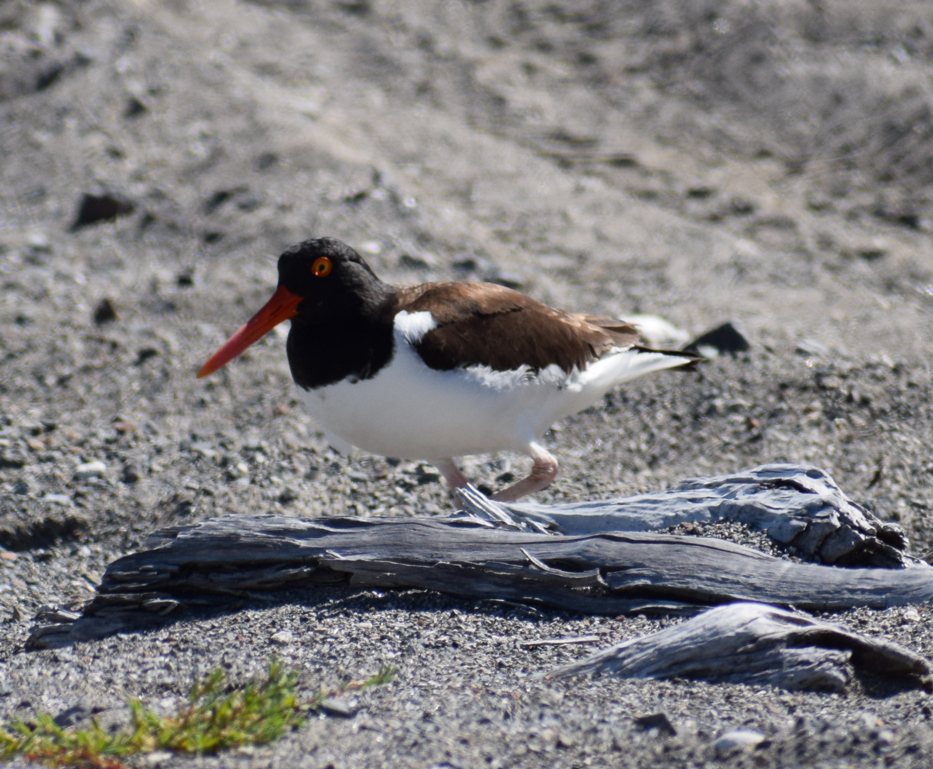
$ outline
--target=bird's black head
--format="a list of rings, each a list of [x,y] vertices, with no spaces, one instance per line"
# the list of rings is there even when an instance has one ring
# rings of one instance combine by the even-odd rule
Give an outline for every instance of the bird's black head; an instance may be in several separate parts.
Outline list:
[[[210,374],[240,354],[274,327],[285,320],[293,319],[292,333],[298,328],[306,336],[315,326],[326,325],[342,327],[358,326],[374,320],[392,289],[379,280],[362,258],[350,247],[333,238],[321,238],[303,242],[286,250],[278,259],[279,281],[277,289],[269,301],[208,360],[197,374],[199,378]],[[290,346],[294,336],[290,333]]]
[[[342,242],[332,238],[320,238],[305,241],[287,249],[278,260],[279,285],[301,300],[295,308],[297,315],[296,320],[311,320],[325,316],[332,319],[349,314],[358,314],[363,308],[374,308],[385,296],[387,289],[357,252]]]

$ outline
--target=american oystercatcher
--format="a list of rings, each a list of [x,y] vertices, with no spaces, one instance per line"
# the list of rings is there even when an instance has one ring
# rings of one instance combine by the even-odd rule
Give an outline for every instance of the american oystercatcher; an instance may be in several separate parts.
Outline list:
[[[688,365],[699,358],[691,353],[650,349],[641,345],[638,329],[620,319],[559,311],[501,285],[469,282],[429,283],[405,288],[383,283],[354,249],[332,238],[303,241],[285,251],[278,260],[279,286],[265,306],[208,359],[197,375],[205,378],[237,356],[282,321],[292,319],[286,347],[291,372],[304,401],[334,447],[344,453],[354,446],[378,455],[428,461],[436,466],[453,489],[468,483],[454,462],[455,457],[504,450],[526,453],[534,461],[530,475],[494,495],[507,502],[546,488],[557,474],[558,463],[540,441],[554,421],[591,406],[616,385],[654,371]]]

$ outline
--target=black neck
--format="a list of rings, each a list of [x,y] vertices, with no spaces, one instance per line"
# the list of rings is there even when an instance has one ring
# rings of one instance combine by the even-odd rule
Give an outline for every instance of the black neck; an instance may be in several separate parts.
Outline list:
[[[304,389],[320,388],[348,378],[351,382],[373,378],[378,371],[389,363],[394,353],[393,328],[390,321],[380,320],[376,314],[365,313],[336,318],[318,319],[314,320],[300,316],[294,317],[287,341],[287,354],[292,375],[296,383]]]

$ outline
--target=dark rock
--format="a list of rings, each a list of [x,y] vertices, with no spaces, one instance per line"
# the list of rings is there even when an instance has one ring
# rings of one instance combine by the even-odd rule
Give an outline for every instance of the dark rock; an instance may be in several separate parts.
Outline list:
[[[886,248],[878,244],[873,243],[856,249],[856,252],[859,257],[868,261],[875,261],[887,255],[888,251]]]
[[[297,500],[299,497],[298,493],[294,490],[288,487],[286,487],[278,497],[278,501],[282,504],[289,504]]]
[[[487,260],[480,257],[472,256],[464,256],[451,263],[452,268],[460,272],[466,273],[489,272],[493,270],[492,266]]]
[[[631,168],[639,166],[638,158],[633,155],[625,153],[616,153],[603,158],[603,162],[613,167],[622,168]]]
[[[257,170],[264,171],[269,169],[278,164],[279,158],[277,154],[273,152],[264,152],[258,156],[255,163]]]
[[[431,483],[435,483],[440,481],[441,477],[440,473],[430,466],[421,464],[417,467],[416,474],[416,479],[419,485],[423,485]]]
[[[137,482],[141,479],[141,475],[135,465],[128,463],[123,467],[122,471],[121,480],[126,484],[133,484]]]
[[[399,256],[399,266],[407,269],[420,270],[428,269],[430,264],[423,258],[406,253]]]
[[[127,199],[108,193],[95,194],[84,193],[79,204],[77,215],[71,227],[72,231],[102,222],[115,220],[119,217],[132,213],[135,209],[135,204]]]
[[[731,209],[734,214],[741,215],[748,215],[754,213],[756,206],[749,198],[738,196],[731,199]]]
[[[360,16],[366,16],[371,12],[372,8],[370,0],[343,0],[343,2],[336,3],[335,7],[343,11],[349,15]]]
[[[814,191],[807,195],[806,202],[808,208],[814,211],[823,211],[828,209],[832,206],[832,201],[830,197],[821,191]]]
[[[96,307],[92,317],[96,325],[102,325],[118,320],[118,314],[114,303],[108,298],[103,298]]]
[[[139,117],[149,111],[144,103],[135,96],[131,96],[127,101],[124,111],[124,117],[129,118]]]
[[[509,288],[517,290],[525,287],[525,282],[521,276],[511,272],[505,272],[497,270],[488,275],[487,280],[491,283],[497,284]]]
[[[645,730],[657,730],[658,733],[670,736],[674,736],[678,733],[665,713],[658,713],[637,717],[634,720],[637,725]]]
[[[137,354],[137,358],[135,365],[139,366],[151,358],[159,355],[159,351],[154,348],[148,347],[139,350]]]
[[[50,510],[48,514],[35,517],[23,522],[11,519],[0,518],[0,547],[13,551],[21,551],[49,547],[57,542],[74,540],[86,526],[86,520],[69,506]]]
[[[257,209],[262,205],[260,199],[251,194],[246,194],[238,197],[236,204],[238,209],[245,212],[249,212]]]
[[[204,205],[204,213],[209,215],[213,213],[225,203],[229,200],[233,193],[228,190],[219,190],[214,193],[206,202]]]
[[[687,196],[690,198],[701,200],[707,199],[716,194],[716,189],[709,187],[702,186],[690,188],[686,191]]]
[[[243,186],[222,190],[216,190],[204,205],[204,212],[209,215],[213,213],[226,203],[234,201],[239,209],[248,211],[259,207],[260,202],[254,195],[250,194],[247,187]]]
[[[750,349],[750,344],[747,338],[737,327],[735,322],[729,321],[701,335],[684,347],[682,351],[700,354],[701,348],[712,348],[719,353],[730,353],[734,354]]]
[[[54,723],[61,728],[66,728],[76,726],[85,722],[89,721],[93,713],[93,709],[87,702],[80,702],[63,710],[53,718]]]
[[[17,445],[13,445],[0,452],[0,469],[18,469],[23,467],[27,461],[27,456],[21,447]]]

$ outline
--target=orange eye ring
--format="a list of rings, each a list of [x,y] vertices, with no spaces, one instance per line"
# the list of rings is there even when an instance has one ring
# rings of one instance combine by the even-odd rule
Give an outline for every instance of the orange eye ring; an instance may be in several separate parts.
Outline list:
[[[326,277],[331,273],[333,265],[331,260],[327,257],[321,256],[314,261],[311,267],[311,271],[314,276],[319,278]]]

